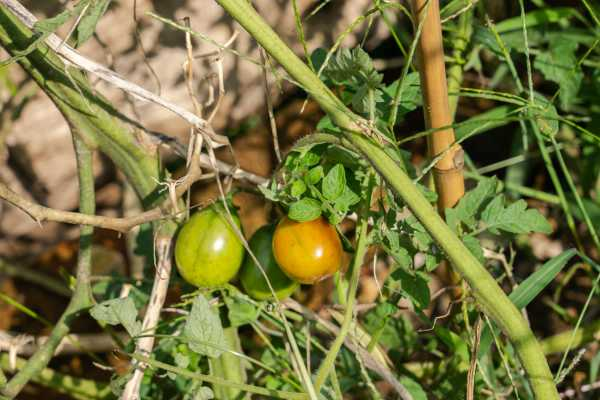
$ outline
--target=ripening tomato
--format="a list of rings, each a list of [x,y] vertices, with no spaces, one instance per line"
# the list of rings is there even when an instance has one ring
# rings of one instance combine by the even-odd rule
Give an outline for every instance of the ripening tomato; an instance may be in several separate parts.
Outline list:
[[[286,299],[289,296],[298,288],[299,284],[286,276],[277,264],[274,257],[272,247],[272,242],[275,229],[275,224],[266,225],[257,230],[249,241],[249,247],[262,267],[269,280],[278,300]],[[240,271],[240,281],[246,293],[256,300],[264,300],[274,298],[262,272],[250,255],[247,255]]]
[[[221,285],[229,281],[237,274],[244,257],[244,248],[237,235],[228,222],[225,210],[221,203],[215,203],[191,216],[181,229],[176,240],[175,251],[176,263],[180,274],[187,282],[198,287],[213,287]],[[231,209],[233,219],[237,227],[241,230],[239,219]]]
[[[341,266],[343,252],[341,242],[335,228],[322,217],[306,222],[298,222],[285,217],[279,223],[275,231],[273,241],[273,251],[275,259],[282,270],[291,278],[301,283],[310,284],[317,282],[335,273]]]

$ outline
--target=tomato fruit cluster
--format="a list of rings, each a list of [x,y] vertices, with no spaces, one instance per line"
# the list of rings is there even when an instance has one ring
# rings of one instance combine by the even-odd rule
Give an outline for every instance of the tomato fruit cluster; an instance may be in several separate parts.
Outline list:
[[[273,295],[272,289],[279,300],[286,298],[296,290],[300,283],[312,284],[328,277],[340,269],[343,253],[340,239],[334,227],[321,217],[308,222],[298,222],[285,217],[276,225],[265,225],[256,232],[249,241],[250,249],[264,270],[271,285],[270,289],[261,270],[252,257],[248,256],[244,259],[244,247],[227,220],[222,204],[216,203],[193,215],[181,228],[175,245],[175,258],[179,272],[186,281],[198,287],[214,287],[222,285],[234,278],[241,269],[240,278],[241,284],[248,295],[258,300],[272,299]],[[233,223],[241,230],[239,218],[232,212]]]

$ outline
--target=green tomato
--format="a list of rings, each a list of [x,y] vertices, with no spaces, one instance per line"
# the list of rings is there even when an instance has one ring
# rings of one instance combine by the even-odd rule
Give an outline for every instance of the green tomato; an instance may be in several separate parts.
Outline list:
[[[265,225],[255,232],[249,242],[250,248],[266,273],[278,299],[281,300],[289,296],[298,288],[299,284],[287,277],[278,265],[273,254],[272,245],[273,236],[275,229],[275,225]],[[247,294],[257,300],[261,300],[272,299],[273,297],[268,285],[260,269],[251,257],[247,256],[240,273],[240,279],[243,287]]]
[[[237,273],[244,258],[244,247],[228,222],[225,210],[221,204],[216,203],[191,216],[181,229],[178,235],[175,247],[175,258],[180,275],[189,283],[198,287],[216,287],[230,281]],[[237,227],[241,230],[239,218],[232,212],[233,219]]]

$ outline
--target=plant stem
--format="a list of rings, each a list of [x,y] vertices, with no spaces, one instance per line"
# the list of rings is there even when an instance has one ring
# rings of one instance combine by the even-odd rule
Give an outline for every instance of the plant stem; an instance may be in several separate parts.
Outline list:
[[[36,383],[79,400],[88,400],[113,399],[114,397],[108,384],[82,378],[78,378],[59,373],[49,368],[44,368],[35,376],[31,380]],[[0,355],[0,368],[10,373],[12,370],[10,363],[10,356],[5,353]],[[27,361],[21,358],[16,358],[15,366],[18,371],[26,365]]]
[[[559,199],[561,207],[565,213],[566,221],[576,243],[577,248],[581,253],[585,253],[582,243],[577,230],[570,206],[567,200],[561,183],[544,142],[542,135],[536,123],[532,120],[530,124],[538,145],[538,147],[547,170]]]
[[[70,325],[78,315],[92,304],[92,294],[89,280],[91,271],[92,239],[93,227],[82,225],[80,231],[79,253],[78,257],[76,283],[73,295],[66,309],[53,329],[48,339],[7,384],[2,391],[3,395],[13,398],[17,396],[29,380],[41,372],[48,364],[58,346],[70,330]],[[94,214],[95,210],[94,178],[92,166],[92,152],[74,132],[75,128],[72,127],[73,139],[78,169],[80,200],[80,213]]]
[[[289,48],[245,0],[216,0],[237,22],[241,24],[268,53],[283,66],[286,70],[320,105],[323,110],[329,114],[333,122],[344,130],[345,137],[362,152],[395,192],[399,195],[444,251],[456,269],[471,287],[473,295],[486,314],[496,321],[514,344],[538,400],[551,400],[559,398],[550,370],[539,344],[524,318],[493,278],[438,215],[405,172],[387,153],[383,148],[369,139],[364,133],[370,134],[361,128],[368,126],[363,119],[357,116],[342,104],[333,94]]]
[[[356,230],[357,244],[351,271],[351,275],[346,300],[344,318],[339,332],[326,355],[316,374],[314,387],[318,393],[334,366],[338,353],[341,348],[348,333],[353,319],[354,306],[356,299],[356,294],[358,286],[361,268],[366,251],[368,247],[368,237],[367,233],[368,223],[368,219],[360,217]]]
[[[153,367],[165,370],[187,378],[203,381],[216,385],[226,386],[238,389],[246,392],[264,396],[271,398],[276,398],[292,400],[308,400],[308,395],[301,393],[276,390],[241,383],[228,381],[224,379],[210,375],[201,374],[192,372],[186,369],[176,367],[150,358],[139,354],[129,354],[129,356],[138,361],[149,365]]]

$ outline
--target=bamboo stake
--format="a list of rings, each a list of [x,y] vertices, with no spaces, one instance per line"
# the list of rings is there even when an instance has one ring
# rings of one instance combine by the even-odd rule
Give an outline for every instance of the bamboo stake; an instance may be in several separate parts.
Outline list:
[[[425,18],[417,52],[424,105],[426,127],[429,129],[452,125],[453,120],[449,105],[447,83],[444,57],[439,6],[438,0],[411,0],[416,23]],[[438,210],[443,215],[445,208],[454,206],[464,194],[463,163],[463,151],[460,145],[454,144],[455,140],[454,130],[450,128],[434,132],[428,138],[428,149],[430,158],[433,159],[443,153],[445,154],[437,163],[432,171],[438,196]]]

